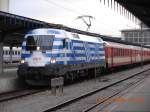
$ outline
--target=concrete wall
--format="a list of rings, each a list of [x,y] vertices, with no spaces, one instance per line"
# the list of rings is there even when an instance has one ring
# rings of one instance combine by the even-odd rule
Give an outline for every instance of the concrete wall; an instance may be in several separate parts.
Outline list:
[[[9,0],[0,0],[0,11],[9,12]]]

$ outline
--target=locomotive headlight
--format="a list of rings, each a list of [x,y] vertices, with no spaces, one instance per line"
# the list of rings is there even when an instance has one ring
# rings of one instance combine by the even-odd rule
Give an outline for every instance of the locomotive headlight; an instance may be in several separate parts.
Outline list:
[[[21,60],[21,63],[25,63],[25,60]]]
[[[40,48],[41,47],[37,46],[37,50],[40,50]]]
[[[54,58],[52,58],[51,61],[51,63],[56,63],[56,59]]]

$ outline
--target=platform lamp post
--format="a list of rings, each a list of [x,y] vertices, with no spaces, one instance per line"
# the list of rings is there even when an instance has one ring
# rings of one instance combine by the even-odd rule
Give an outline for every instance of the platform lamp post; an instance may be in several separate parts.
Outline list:
[[[143,68],[143,42],[142,44],[143,40],[143,23],[141,21],[140,25],[141,31],[141,68]]]

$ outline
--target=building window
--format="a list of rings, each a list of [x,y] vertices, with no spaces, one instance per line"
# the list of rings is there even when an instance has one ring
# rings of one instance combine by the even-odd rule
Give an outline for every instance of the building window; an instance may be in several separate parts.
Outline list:
[[[147,42],[147,38],[145,36],[144,38],[144,42]]]
[[[129,40],[129,42],[133,42],[133,38],[129,38],[128,42]]]
[[[142,38],[139,38],[139,42],[142,42],[143,41]]]
[[[129,32],[129,37],[133,37],[133,33],[131,32]]]
[[[148,36],[148,32],[147,31],[143,33],[143,36],[146,37]]]
[[[136,37],[138,37],[138,32],[134,32],[134,37],[138,38]]]
[[[128,37],[125,37],[125,41],[128,41]]]
[[[138,42],[138,38],[136,36],[134,39],[135,44],[136,43]]]
[[[124,37],[128,37],[128,33],[126,33],[128,32],[124,33]]]
[[[142,33],[140,31],[139,33],[139,37],[142,37]]]

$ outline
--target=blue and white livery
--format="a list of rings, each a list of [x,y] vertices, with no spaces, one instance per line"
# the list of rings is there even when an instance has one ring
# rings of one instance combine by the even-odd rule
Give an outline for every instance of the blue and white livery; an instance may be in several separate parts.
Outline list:
[[[105,67],[105,54],[104,50],[103,41],[102,39],[98,37],[94,37],[81,34],[74,33],[63,30],[57,29],[48,29],[42,28],[44,29],[36,29],[29,32],[25,36],[25,38],[22,44],[22,50],[21,59],[22,57],[21,63],[19,67],[18,72],[19,77],[23,77],[27,80],[37,81],[38,80],[49,79],[47,78],[62,76],[66,78],[71,76],[76,77],[77,73],[80,73],[89,69]]]

